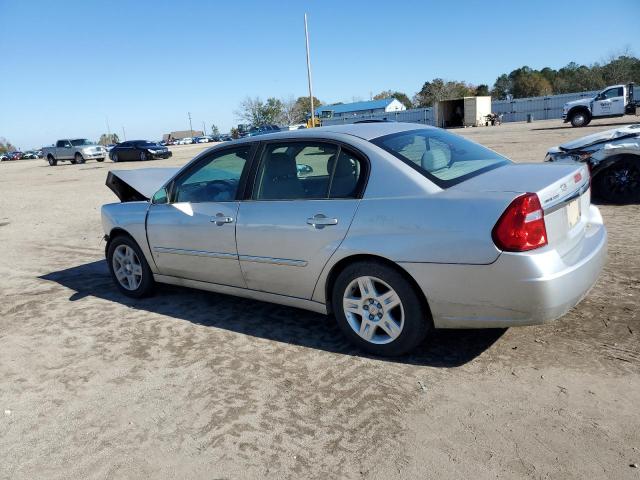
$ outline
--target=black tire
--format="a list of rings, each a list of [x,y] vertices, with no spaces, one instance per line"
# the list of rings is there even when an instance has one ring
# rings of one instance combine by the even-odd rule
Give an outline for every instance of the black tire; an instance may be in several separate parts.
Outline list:
[[[104,162],[105,159],[103,158],[97,158],[96,161],[99,162]]]
[[[149,157],[145,151],[141,151],[139,157],[141,161],[145,161],[149,159]]]
[[[111,159],[113,162],[117,162],[119,161],[118,156],[118,154],[114,152],[114,153],[111,154]]]
[[[79,164],[83,164],[85,163],[85,159],[83,157],[80,153],[76,153],[74,157],[74,161],[73,163]]]
[[[602,171],[593,179],[594,196],[597,196],[609,203],[620,204],[634,203],[640,201],[640,158],[624,158],[619,160]]]
[[[144,255],[138,245],[131,237],[124,235],[119,235],[110,241],[107,251],[107,262],[112,279],[119,290],[126,296],[134,298],[141,298],[149,295],[153,292],[155,285],[152,273]],[[142,274],[140,283],[138,287],[134,289],[127,289],[121,284],[116,275],[114,268],[114,254],[119,247],[124,245],[132,249],[136,255],[142,268]]]
[[[583,110],[579,110],[572,113],[570,117],[570,121],[572,126],[577,128],[586,126],[590,123],[591,119],[591,115],[587,111]]]
[[[52,156],[48,156],[47,159],[50,166],[56,166],[57,164],[57,160]]]
[[[350,264],[340,273],[336,279],[331,293],[333,310],[339,327],[350,341],[363,350],[374,355],[385,356],[396,356],[405,354],[417,347],[425,338],[432,327],[432,321],[428,307],[412,284],[403,273],[383,263],[375,261],[365,261]],[[374,277],[385,283],[394,290],[400,299],[404,316],[404,323],[398,336],[389,343],[377,344],[366,340],[359,335],[350,324],[344,311],[343,300],[346,291],[355,280],[364,276]],[[374,327],[376,332],[380,331],[380,327]]]

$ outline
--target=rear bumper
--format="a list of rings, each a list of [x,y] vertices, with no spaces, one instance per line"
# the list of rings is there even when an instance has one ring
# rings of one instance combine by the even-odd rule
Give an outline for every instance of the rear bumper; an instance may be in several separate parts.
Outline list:
[[[429,303],[435,326],[439,328],[493,328],[540,324],[552,321],[562,316],[583,299],[597,280],[606,260],[607,234],[597,207],[591,206],[584,240],[573,250],[562,257],[554,250],[542,250],[538,253],[502,253],[494,263],[489,265],[455,265],[402,263],[403,267],[412,275],[422,289]]]

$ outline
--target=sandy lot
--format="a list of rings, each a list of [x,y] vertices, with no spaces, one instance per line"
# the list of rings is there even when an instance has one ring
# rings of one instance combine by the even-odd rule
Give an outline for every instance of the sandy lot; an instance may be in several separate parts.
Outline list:
[[[173,287],[162,287],[155,297],[141,301],[126,300],[111,283],[103,257],[99,207],[116,199],[103,183],[110,168],[140,168],[140,163],[47,166],[44,161],[0,163],[0,479],[65,478],[377,478],[503,478],[640,479],[640,445],[640,241],[640,206],[601,206],[610,235],[609,260],[602,277],[591,294],[565,317],[548,326],[502,330],[437,332],[413,355],[392,361],[364,356],[344,341],[332,319],[290,308]],[[541,161],[548,146],[608,128],[615,122],[602,121],[574,130],[554,120],[457,131],[519,161]],[[204,146],[174,147],[174,158],[147,163],[143,166],[182,165]]]

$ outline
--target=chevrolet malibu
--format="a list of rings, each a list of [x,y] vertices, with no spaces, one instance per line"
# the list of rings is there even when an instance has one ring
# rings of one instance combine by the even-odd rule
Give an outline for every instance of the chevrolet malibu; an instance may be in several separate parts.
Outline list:
[[[107,184],[122,201],[101,207],[108,265],[116,286],[125,295],[138,298],[151,293],[156,282],[189,287],[262,300],[334,315],[343,333],[360,348],[377,355],[402,355],[417,346],[433,328],[471,328],[504,327],[546,323],[563,315],[586,295],[597,279],[606,257],[607,234],[599,210],[590,203],[589,172],[585,164],[515,164],[487,148],[440,129],[401,123],[370,123],[289,131],[243,139],[210,148],[179,170],[163,168],[109,172]]]

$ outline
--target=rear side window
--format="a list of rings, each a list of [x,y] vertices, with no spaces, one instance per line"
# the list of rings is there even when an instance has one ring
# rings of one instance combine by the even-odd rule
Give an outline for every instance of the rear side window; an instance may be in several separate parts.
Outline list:
[[[480,145],[440,129],[435,129],[414,130],[402,132],[373,139],[371,142],[395,156],[415,169],[441,188],[447,188],[485,172],[510,163],[506,158]]]
[[[361,161],[356,155],[336,145],[317,142],[288,142],[267,144],[263,152],[256,177],[253,198],[257,200],[286,200],[342,198],[356,198],[359,189],[362,167]]]

